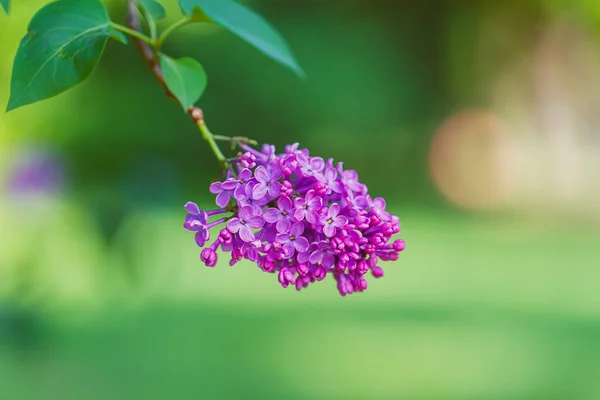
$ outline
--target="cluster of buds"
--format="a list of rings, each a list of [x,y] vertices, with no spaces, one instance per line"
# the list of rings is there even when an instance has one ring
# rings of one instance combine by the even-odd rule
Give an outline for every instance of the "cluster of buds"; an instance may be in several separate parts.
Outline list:
[[[355,170],[343,170],[343,163],[334,164],[332,158],[325,162],[321,157],[310,157],[308,149],[298,149],[298,144],[286,146],[284,153],[276,154],[274,146],[264,145],[260,151],[245,145],[240,146],[245,152],[232,161],[225,180],[211,184],[209,190],[216,195],[217,210],[200,210],[196,203],[188,202],[185,206],[186,214],[184,228],[194,232],[197,245],[201,247],[201,260],[209,267],[216,266],[218,249],[231,254],[230,266],[245,258],[253,262],[263,271],[277,274],[279,282],[284,288],[293,285],[299,290],[331,274],[337,282],[337,289],[342,296],[367,289],[366,273],[370,272],[376,278],[383,276],[383,269],[378,265],[381,261],[396,260],[406,244],[400,239],[391,242],[391,237],[400,231],[399,218],[386,211],[385,199],[370,197],[366,186],[359,181]],[[210,240],[210,229],[224,224],[215,241],[204,247]],[[208,222],[214,215],[218,219]]]

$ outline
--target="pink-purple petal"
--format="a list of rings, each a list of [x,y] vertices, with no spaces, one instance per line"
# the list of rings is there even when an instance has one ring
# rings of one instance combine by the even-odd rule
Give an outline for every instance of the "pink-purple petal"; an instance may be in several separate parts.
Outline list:
[[[293,241],[289,241],[285,243],[284,243],[282,247],[282,248],[284,252],[285,258],[290,258],[294,253],[294,245]]]
[[[267,194],[268,188],[266,184],[262,183],[255,185],[252,191],[252,197],[257,200],[262,199]]]
[[[258,216],[253,216],[246,220],[246,225],[250,226],[251,228],[258,229],[263,227],[264,225],[264,220],[262,217]]]
[[[256,179],[260,182],[265,183],[269,181],[269,175],[265,167],[261,166],[257,167],[254,174]]]
[[[199,214],[200,211],[198,206],[196,203],[192,202],[187,202],[184,207],[185,210],[192,214]]]
[[[228,230],[233,233],[237,233],[243,225],[242,226],[241,222],[239,218],[234,218],[230,220],[227,225]]]
[[[271,182],[269,186],[267,186],[269,195],[272,197],[276,197],[279,196],[281,189],[281,183],[277,182]]]
[[[229,204],[230,200],[230,193],[227,191],[223,191],[219,193],[218,194],[216,198],[216,204],[221,207],[225,207]]]
[[[253,216],[254,215],[253,208],[250,206],[244,206],[239,210],[238,215],[239,218],[245,220]]]
[[[283,211],[287,211],[293,208],[293,204],[290,198],[286,196],[281,196],[277,201],[277,205],[279,209]]]
[[[386,207],[386,202],[383,198],[379,197],[373,200],[373,203],[374,207],[380,210],[384,210]]]
[[[276,226],[277,231],[281,233],[287,232],[290,228],[291,224],[291,221],[286,217],[282,217],[277,221]]]
[[[324,252],[321,264],[327,268],[331,267],[335,262],[335,260],[334,255],[328,252]]]
[[[278,234],[276,237],[276,241],[283,244],[284,243],[286,243],[290,241],[289,235],[287,234]]]
[[[245,242],[250,242],[254,240],[255,236],[251,229],[246,225],[241,225],[241,226],[239,230],[239,235],[241,239]]]
[[[199,247],[203,247],[208,240],[210,239],[210,235],[209,231],[205,229],[202,229],[195,233],[195,239],[196,243]]]
[[[347,224],[348,220],[347,217],[343,216],[338,216],[334,218],[333,223],[336,227],[340,227],[340,228]]]
[[[295,238],[294,242],[294,246],[297,252],[304,252],[308,249],[309,245],[309,244],[308,240],[304,237],[300,236]]]
[[[319,222],[319,218],[317,212],[312,210],[311,210],[306,213],[306,218],[308,222],[312,224],[316,224]]]
[[[304,231],[304,224],[300,222],[297,222],[292,225],[290,229],[290,236],[300,236]]]
[[[248,180],[252,178],[252,171],[249,169],[245,168],[239,173],[238,178],[241,181],[247,182]]]
[[[222,190],[221,185],[223,184],[220,182],[214,182],[209,186],[209,190],[212,194],[216,194],[221,192]]]
[[[327,218],[332,218],[336,217],[339,213],[340,212],[340,208],[338,204],[337,203],[333,203],[329,208],[327,216],[329,217]]]
[[[317,264],[323,258],[324,252],[321,250],[317,250],[313,252],[312,253],[309,258],[310,263]]]
[[[334,224],[330,224],[326,223],[323,227],[323,231],[326,236],[331,238],[331,237],[335,236],[336,230],[335,226],[332,225]]]
[[[276,208],[270,208],[266,210],[265,210],[263,214],[263,217],[267,223],[274,223],[279,221],[282,217],[282,214],[280,210]]]

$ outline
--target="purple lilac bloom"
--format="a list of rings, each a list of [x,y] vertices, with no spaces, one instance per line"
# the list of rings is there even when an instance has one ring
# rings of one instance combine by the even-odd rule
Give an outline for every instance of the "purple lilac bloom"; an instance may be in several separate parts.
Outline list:
[[[315,264],[315,265],[320,263],[324,268],[329,268],[335,264],[335,259],[334,254],[331,250],[328,241],[322,241],[317,244],[317,249],[311,253],[309,259],[310,263]]]
[[[313,224],[317,224],[319,220],[319,216],[318,213],[322,207],[323,200],[320,196],[316,196],[315,190],[309,190],[304,198],[295,198],[294,203],[295,209],[294,216],[298,221],[302,221],[305,217],[308,222]]]
[[[323,225],[323,231],[326,236],[330,238],[334,236],[336,232],[336,228],[343,228],[348,221],[347,217],[339,215],[340,211],[340,207],[337,203],[333,203],[329,208],[326,214],[320,218]]]
[[[245,145],[241,146],[244,152],[230,162],[225,181],[213,183],[208,190],[216,196],[215,202],[222,208],[209,211],[202,210],[194,203],[189,202],[184,207],[187,212],[184,222],[185,229],[195,232],[196,243],[203,248],[200,259],[208,266],[216,266],[218,250],[231,253],[230,266],[244,259],[256,264],[263,272],[277,274],[279,283],[284,287],[291,285],[300,290],[325,279],[329,275],[336,279],[338,292],[343,296],[364,291],[369,286],[366,279],[369,272],[375,279],[383,276],[382,262],[396,260],[406,245],[402,239],[392,239],[400,230],[400,219],[386,210],[385,199],[370,196],[367,186],[359,181],[356,171],[343,169],[343,163],[310,156],[308,149],[300,149],[297,143],[285,147],[284,153],[278,155],[273,145],[263,145],[260,151]],[[220,226],[217,238],[208,245],[210,228]],[[216,214],[226,214],[220,218],[209,221]]]
[[[245,242],[249,242],[255,240],[255,235],[251,228],[258,229],[264,225],[264,219],[260,216],[254,214],[253,208],[249,206],[245,206],[240,209],[237,218],[232,218],[227,225],[230,232],[234,234],[239,232],[240,238]]]
[[[310,158],[301,153],[297,154],[297,160],[301,171],[304,175],[308,177],[312,176],[321,178],[321,172],[325,166],[325,163],[323,159],[319,157]]]
[[[229,190],[223,187],[224,183],[220,182],[215,182],[209,186],[209,191],[214,194],[217,194],[216,200],[216,204],[221,207],[225,207],[229,204],[231,197],[233,194],[233,190]]]
[[[270,208],[266,210],[263,215],[266,222],[271,223],[276,223],[276,228],[278,232],[283,233],[289,230],[293,220],[293,212],[294,210],[292,201],[286,196],[281,196],[277,201],[277,208]]]
[[[255,177],[258,183],[253,189],[253,198],[259,200],[266,196],[267,194],[272,198],[276,198],[280,193],[281,183],[277,180],[284,176],[278,166],[274,166],[269,169],[262,166],[258,166],[255,171]]]
[[[208,223],[208,215],[204,210],[200,210],[196,203],[189,202],[183,207],[188,213],[185,218],[184,228],[190,231],[195,231],[195,241],[199,247],[203,247],[206,242],[210,239],[210,233],[207,227]]]
[[[248,183],[244,188],[240,187],[236,192],[236,198],[238,207],[251,206],[257,215],[261,213],[264,205],[268,203],[268,198],[264,197],[261,199],[253,199],[252,197],[253,189],[256,183]]]
[[[282,243],[285,250],[289,257],[293,256],[295,250],[299,253],[305,252],[309,247],[309,242],[305,237],[301,236],[304,231],[304,223],[298,222],[293,224],[289,230],[289,233],[277,235],[277,242]]]
[[[342,192],[342,185],[338,179],[338,172],[333,168],[328,167],[325,170],[324,174],[316,178],[324,184],[327,190],[325,193],[330,194],[331,192],[340,193]]]

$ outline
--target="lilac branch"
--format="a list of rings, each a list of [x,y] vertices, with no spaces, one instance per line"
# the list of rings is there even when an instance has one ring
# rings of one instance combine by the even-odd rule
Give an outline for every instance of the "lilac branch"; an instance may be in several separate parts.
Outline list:
[[[136,37],[135,42],[140,53],[149,66],[153,74],[164,89],[166,96],[178,101],[174,95],[169,89],[165,81],[161,70],[157,43],[154,47]],[[204,116],[202,111],[199,107],[191,106],[187,111],[192,118],[194,122],[198,127],[204,140],[208,143],[216,158],[221,163],[223,167],[227,168],[228,162],[226,158],[221,151],[216,142],[214,137],[204,122]],[[136,0],[128,0],[128,4],[127,22],[129,27],[133,30],[141,33],[141,25],[138,13]]]

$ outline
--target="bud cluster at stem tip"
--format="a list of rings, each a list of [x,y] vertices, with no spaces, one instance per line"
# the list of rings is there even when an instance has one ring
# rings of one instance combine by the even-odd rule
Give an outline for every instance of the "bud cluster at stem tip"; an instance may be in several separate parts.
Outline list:
[[[313,282],[322,281],[329,273],[336,279],[338,291],[342,296],[367,289],[365,275],[370,271],[375,278],[383,277],[383,269],[378,265],[380,261],[396,260],[405,247],[404,241],[400,239],[391,242],[391,237],[400,231],[399,218],[386,211],[385,199],[370,197],[366,186],[359,181],[355,170],[343,170],[343,163],[334,164],[332,158],[325,162],[321,157],[310,157],[308,149],[298,149],[298,143],[285,147],[284,153],[276,154],[274,146],[264,145],[260,151],[245,145],[241,146],[244,152],[231,162],[225,181],[212,183],[209,189],[216,197],[217,209],[205,211],[190,201],[186,205],[185,228],[194,232],[197,245],[203,248],[210,239],[210,228],[223,225],[217,238],[201,251],[201,260],[209,267],[216,266],[218,249],[231,253],[230,266],[245,258],[253,262],[265,272],[277,273],[279,282],[284,288],[294,284],[299,291]]]

